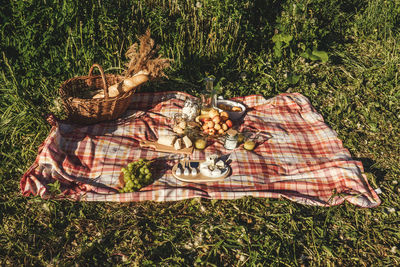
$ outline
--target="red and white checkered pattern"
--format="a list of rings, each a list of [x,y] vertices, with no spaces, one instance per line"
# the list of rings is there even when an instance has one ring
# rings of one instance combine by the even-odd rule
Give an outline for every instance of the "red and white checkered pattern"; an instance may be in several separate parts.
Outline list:
[[[216,140],[203,151],[194,151],[190,159],[203,159],[211,153],[230,154],[232,175],[222,181],[202,184],[181,182],[172,176],[171,168],[183,156],[139,148],[140,140],[156,140],[160,130],[170,130],[172,115],[180,111],[186,97],[193,97],[181,92],[169,92],[165,93],[137,93],[124,117],[116,121],[100,123],[89,126],[76,126],[60,123],[52,129],[49,135],[40,148],[36,161],[21,179],[21,189],[23,196],[38,195],[44,198],[51,197],[48,184],[58,180],[64,197],[85,201],[111,201],[122,202],[152,200],[157,201],[173,201],[197,197],[216,199],[234,199],[246,196],[276,198],[282,197],[304,204],[327,206],[338,205],[345,200],[362,207],[373,207],[380,204],[380,199],[370,186],[364,174],[361,162],[353,160],[334,131],[325,124],[321,115],[316,112],[307,98],[297,93],[280,95],[268,100],[259,95],[254,95],[235,98],[249,108],[238,130],[257,130],[264,141],[252,152],[244,150],[242,145],[232,151],[225,149],[221,141]],[[155,159],[159,170],[155,175],[157,179],[153,184],[133,193],[119,193],[115,190],[121,168],[130,162],[140,158]]]

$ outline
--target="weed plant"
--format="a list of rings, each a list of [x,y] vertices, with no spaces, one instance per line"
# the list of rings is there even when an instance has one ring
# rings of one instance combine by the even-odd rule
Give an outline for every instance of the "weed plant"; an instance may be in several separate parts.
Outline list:
[[[400,186],[400,133],[400,86],[399,82],[400,50],[400,3],[396,1],[373,0],[369,1],[309,0],[267,1],[167,0],[124,1],[31,1],[7,1],[0,6],[0,221],[0,263],[5,266],[26,265],[46,266],[61,265],[101,265],[180,266],[195,265],[218,266],[400,266]],[[282,199],[243,198],[238,200],[220,201],[196,199],[164,203],[92,203],[44,200],[37,197],[22,197],[19,191],[19,179],[35,159],[38,148],[51,129],[44,117],[49,113],[62,114],[58,105],[58,89],[61,82],[74,76],[86,75],[92,63],[98,62],[109,72],[120,72],[126,60],[124,52],[149,27],[164,55],[175,60],[166,80],[148,83],[143,91],[180,90],[196,95],[204,86],[202,78],[208,75],[215,75],[220,93],[227,98],[258,93],[268,98],[284,92],[299,92],[307,96],[357,160],[362,161],[371,185],[381,190],[382,205],[373,209],[363,209],[347,204],[329,208],[304,206]]]

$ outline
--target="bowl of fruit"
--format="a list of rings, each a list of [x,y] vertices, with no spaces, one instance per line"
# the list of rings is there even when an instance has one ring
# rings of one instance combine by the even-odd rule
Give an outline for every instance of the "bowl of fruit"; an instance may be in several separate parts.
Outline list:
[[[238,102],[230,100],[220,99],[218,99],[216,103],[216,107],[215,108],[220,112],[226,112],[232,120],[239,120],[244,114],[246,110],[246,107],[242,104]]]
[[[228,113],[224,111],[220,112],[214,108],[212,108],[206,112],[202,112],[202,114],[196,117],[195,120],[198,124],[202,133],[209,136],[220,135],[225,135],[226,131],[233,127],[233,123],[230,118]]]

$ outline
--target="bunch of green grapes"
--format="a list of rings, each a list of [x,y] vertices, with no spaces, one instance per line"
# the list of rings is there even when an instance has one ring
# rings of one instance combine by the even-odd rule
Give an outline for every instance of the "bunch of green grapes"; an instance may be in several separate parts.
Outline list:
[[[150,165],[152,161],[141,159],[129,163],[125,168],[120,169],[123,174],[125,186],[119,191],[123,193],[137,191],[153,182],[153,178],[150,169]]]

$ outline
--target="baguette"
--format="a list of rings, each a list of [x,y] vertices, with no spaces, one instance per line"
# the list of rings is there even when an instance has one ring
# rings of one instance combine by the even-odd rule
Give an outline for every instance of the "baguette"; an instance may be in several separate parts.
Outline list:
[[[134,76],[129,78],[125,79],[121,82],[108,87],[108,93],[110,98],[115,97],[119,95],[120,94],[118,88],[119,87],[124,92],[128,92],[134,88],[148,81],[150,79],[149,78],[147,74],[138,74]],[[96,94],[93,98],[104,98],[104,93],[105,92],[101,91],[100,92]]]

